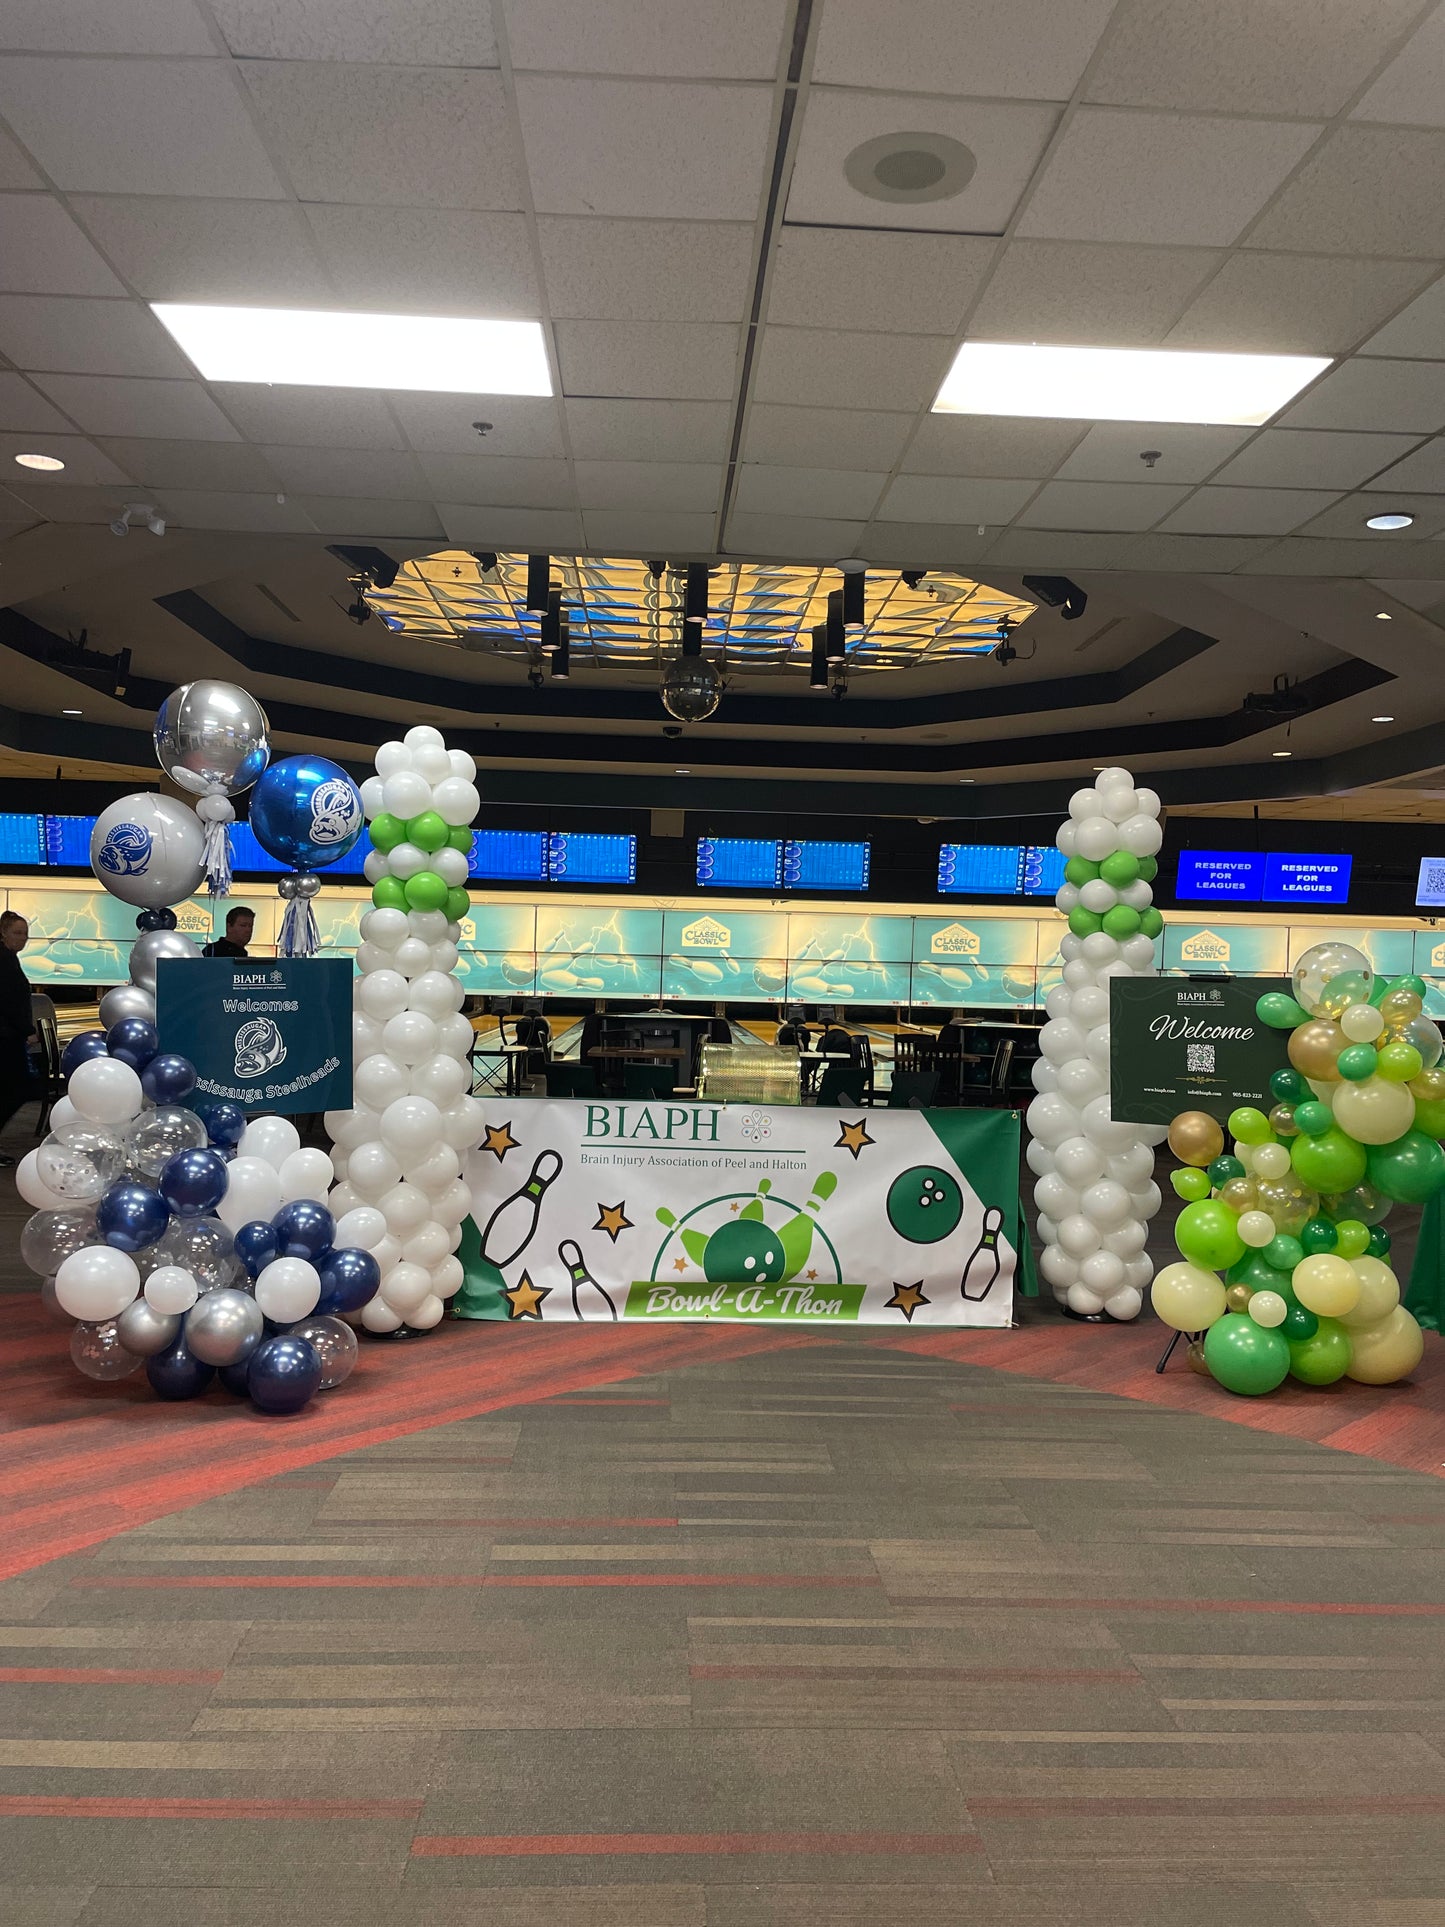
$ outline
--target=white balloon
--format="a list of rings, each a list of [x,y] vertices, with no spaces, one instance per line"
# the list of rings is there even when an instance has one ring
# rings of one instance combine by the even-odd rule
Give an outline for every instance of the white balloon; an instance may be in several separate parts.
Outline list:
[[[1096,790],[1092,787],[1084,787],[1073,793],[1068,804],[1069,818],[1077,824],[1099,814],[1099,800]]]
[[[1044,1093],[1035,1097],[1028,1106],[1026,1118],[1029,1131],[1046,1144],[1057,1146],[1066,1138],[1082,1134],[1080,1113],[1057,1093]]]
[[[408,984],[405,978],[396,969],[384,969],[372,973],[362,978],[356,990],[356,998],[364,1013],[382,1023],[407,1007]]]
[[[431,1199],[431,1214],[445,1224],[458,1226],[470,1214],[472,1202],[471,1190],[464,1180],[455,1180],[445,1191]]]
[[[1105,1248],[1090,1254],[1081,1261],[1079,1283],[1091,1291],[1106,1294],[1123,1286],[1127,1280],[1124,1260]]]
[[[1067,858],[1077,853],[1076,838],[1076,824],[1071,820],[1062,823],[1055,838],[1056,846]]]
[[[444,847],[433,853],[430,864],[431,868],[449,888],[460,888],[466,884],[469,873],[469,863],[466,854],[454,848]]]
[[[390,874],[388,859],[382,852],[372,849],[366,856],[363,863],[363,874],[366,881],[374,885]]]
[[[469,1020],[457,1010],[437,1019],[437,1048],[440,1053],[459,1059],[467,1058],[476,1041],[475,1033]]]
[[[1137,806],[1137,795],[1131,785],[1126,787],[1112,787],[1101,798],[1104,813],[1117,824],[1123,822],[1135,813]]]
[[[377,907],[370,910],[362,916],[359,928],[362,937],[388,952],[395,952],[410,933],[407,912],[398,909]]]
[[[217,1215],[225,1227],[234,1233],[242,1224],[258,1219],[269,1220],[281,1206],[280,1177],[276,1166],[264,1157],[239,1153],[227,1167],[227,1191],[217,1208]]]
[[[1137,1127],[1127,1122],[1115,1122],[1111,1117],[1108,1094],[1104,1094],[1091,1099],[1084,1108],[1082,1115],[1082,1133],[1088,1136],[1107,1153],[1124,1148],[1134,1139]]]
[[[389,1231],[403,1237],[416,1229],[432,1215],[432,1202],[419,1187],[402,1180],[390,1188],[378,1202]]]
[[[1057,1068],[1046,1059],[1037,1058],[1031,1068],[1031,1080],[1035,1089],[1040,1092],[1055,1092],[1058,1087]]]
[[[1079,1208],[1084,1216],[1101,1230],[1107,1232],[1123,1224],[1129,1218],[1131,1208],[1130,1193],[1123,1185],[1112,1179],[1106,1177],[1087,1187],[1081,1195]]]
[[[362,1204],[359,1196],[347,1180],[333,1186],[326,1199],[327,1206],[332,1212],[334,1218],[339,1219]]]
[[[1101,878],[1088,880],[1078,891],[1078,900],[1084,908],[1096,914],[1101,914],[1113,908],[1120,899],[1114,887]]]
[[[300,1133],[287,1117],[264,1116],[252,1119],[245,1127],[237,1148],[239,1157],[264,1159],[278,1170],[288,1157],[300,1147]]]
[[[449,776],[436,783],[433,795],[433,806],[450,827],[459,828],[470,824],[479,812],[481,799],[474,785],[468,780],[454,776]]]
[[[1127,1283],[1105,1298],[1104,1308],[1110,1317],[1121,1322],[1127,1322],[1138,1317],[1142,1309],[1142,1287]],[[1147,1278],[1142,1282],[1149,1283]]]
[[[394,954],[394,966],[408,979],[418,976],[431,966],[432,945],[409,932]]]
[[[1057,1226],[1054,1220],[1049,1217],[1047,1213],[1041,1211],[1036,1214],[1036,1226],[1038,1237],[1041,1243],[1048,1245],[1057,1245]]]
[[[1104,1174],[1104,1157],[1098,1146],[1085,1136],[1079,1135],[1070,1137],[1060,1142],[1054,1154],[1059,1173],[1070,1185],[1080,1189],[1101,1179]]]
[[[444,911],[420,911],[412,910],[407,913],[410,933],[430,944],[440,940],[448,933],[448,921]]]
[[[1040,1272],[1048,1283],[1057,1288],[1065,1288],[1078,1280],[1079,1260],[1066,1252],[1056,1242],[1048,1245],[1041,1255],[1039,1263]]]
[[[1044,1001],[1044,1006],[1047,1017],[1053,1019],[1064,1019],[1071,1015],[1073,999],[1073,993],[1067,986],[1060,984],[1053,987],[1047,994]]]
[[[429,968],[448,974],[457,968],[460,957],[458,946],[448,938],[430,946]]]
[[[405,743],[392,738],[377,748],[374,759],[377,774],[384,779],[411,767],[410,753]]]
[[[1126,906],[1142,912],[1152,904],[1153,894],[1149,883],[1140,878],[1123,887],[1119,893],[1120,901]]]
[[[1076,834],[1079,855],[1092,862],[1100,862],[1120,847],[1121,830],[1106,816],[1095,813],[1079,823]]]
[[[1094,1316],[1103,1310],[1103,1297],[1085,1286],[1081,1280],[1069,1287],[1066,1301],[1069,1309],[1082,1316]]]
[[[304,1318],[315,1309],[321,1294],[321,1280],[316,1268],[306,1260],[295,1258],[278,1258],[262,1269],[255,1282],[254,1293],[256,1303],[266,1317],[278,1323],[289,1324]]]
[[[401,1315],[392,1309],[378,1293],[361,1308],[360,1319],[364,1328],[374,1333],[383,1334],[397,1330],[403,1322]]]
[[[439,744],[413,749],[412,756],[414,769],[433,787],[452,778],[448,751]]]
[[[106,1245],[84,1247],[65,1258],[55,1274],[54,1292],[57,1303],[70,1316],[85,1322],[103,1322],[116,1316],[138,1296],[141,1274],[130,1255]]]
[[[390,872],[396,878],[406,880],[431,867],[431,857],[418,846],[408,841],[403,840],[394,846],[388,853]]]
[[[1030,1170],[1037,1176],[1046,1175],[1056,1169],[1056,1153],[1036,1139],[1030,1137],[1024,1147],[1025,1160]]]
[[[350,1208],[337,1217],[333,1245],[336,1249],[355,1248],[371,1251],[386,1233],[387,1227],[383,1213],[374,1206],[362,1204]]]
[[[1084,1034],[1070,1019],[1049,1019],[1042,1027],[1039,1037],[1040,1049],[1044,1057],[1057,1066],[1078,1055],[1083,1048]]]
[[[458,1151],[472,1149],[481,1142],[484,1119],[483,1106],[472,1096],[463,1096],[441,1113],[441,1133],[444,1141]]]
[[[1147,1222],[1157,1213],[1162,1202],[1162,1194],[1157,1184],[1151,1180],[1131,1192],[1131,1202],[1134,1215]]]
[[[405,746],[412,751],[422,747],[444,747],[444,738],[441,732],[435,725],[425,724],[417,724],[412,726],[405,732],[403,740]]]
[[[420,1158],[442,1137],[442,1114],[437,1105],[427,1098],[409,1095],[397,1099],[386,1107],[381,1116],[381,1140],[399,1159]]]
[[[68,1094],[73,1105],[83,1118],[97,1124],[118,1124],[128,1122],[139,1114],[144,1100],[139,1075],[130,1065],[112,1057],[95,1057],[84,1061],[69,1075]]]
[[[390,954],[371,942],[363,941],[358,947],[355,956],[356,970],[363,976],[379,969],[389,967],[391,963]]]
[[[445,1303],[434,1291],[414,1310],[408,1314],[406,1321],[411,1328],[417,1330],[429,1330],[440,1322],[445,1313]]]
[[[282,1163],[279,1170],[282,1204],[299,1199],[324,1200],[336,1176],[332,1159],[320,1148],[304,1148],[292,1152]]]
[[[411,1072],[410,1085],[412,1093],[429,1098],[443,1111],[469,1090],[471,1079],[470,1067],[456,1058],[437,1052],[415,1065]]]
[[[1074,990],[1092,985],[1095,981],[1095,973],[1091,964],[1080,954],[1069,959],[1064,963],[1062,973],[1064,983]],[[1075,943],[1082,945],[1082,940],[1074,939]]]
[[[1161,800],[1156,792],[1148,788],[1139,788],[1136,793],[1137,814],[1157,819],[1162,809]]]
[[[1080,1211],[1080,1193],[1067,1183],[1059,1173],[1055,1172],[1039,1178],[1033,1187],[1033,1200],[1037,1209],[1057,1220]]]
[[[436,1054],[436,1022],[421,1010],[408,1009],[387,1020],[383,1032],[383,1046],[386,1053],[398,1062],[409,1068]]]
[[[1120,942],[1103,931],[1090,932],[1083,940],[1083,959],[1096,968],[1117,960]]]
[[[1058,1067],[1055,1087],[1063,1097],[1077,1108],[1082,1109],[1084,1104],[1107,1087],[1106,1069],[1102,1069],[1085,1056],[1072,1058]]]
[[[37,1169],[39,1147],[29,1150],[20,1161],[16,1170],[16,1186],[21,1198],[35,1210],[51,1211],[73,1209],[75,1201],[64,1197],[45,1184]]]
[[[1102,1024],[1091,1030],[1087,1035],[1085,1049],[1088,1060],[1107,1075],[1109,1068],[1109,1062],[1111,1042],[1111,1027],[1107,1024]]]
[[[385,1235],[372,1249],[372,1253],[383,1276],[400,1260],[401,1250],[401,1239],[388,1230]]]
[[[1119,825],[1117,834],[1119,847],[1138,857],[1154,856],[1162,845],[1162,829],[1155,818],[1141,814],[1134,814]]]
[[[437,1219],[428,1219],[405,1237],[402,1248],[402,1261],[422,1266],[429,1270],[451,1254],[450,1229]]]
[[[433,1291],[442,1299],[449,1297],[459,1289],[464,1281],[464,1270],[459,1258],[450,1254],[431,1268]]]
[[[335,1144],[349,1152],[378,1135],[380,1115],[364,1107],[356,1107],[348,1110],[325,1112],[323,1120],[326,1130]]]
[[[1080,888],[1072,883],[1064,882],[1055,893],[1055,903],[1060,912],[1067,915],[1080,903]]]
[[[431,783],[413,769],[402,769],[384,779],[384,804],[387,812],[398,817],[404,822],[430,809],[432,801]]]
[[[1098,1227],[1080,1213],[1072,1213],[1061,1219],[1058,1226],[1058,1242],[1061,1248],[1071,1256],[1082,1258],[1101,1248],[1102,1235]]]
[[[376,1141],[361,1144],[351,1152],[347,1178],[354,1192],[369,1203],[377,1203],[401,1178],[401,1163],[383,1143]]]
[[[1129,966],[1132,974],[1152,973],[1151,968],[1155,960],[1154,940],[1141,933],[1136,933],[1123,941],[1120,952],[1120,960]]]
[[[1154,1153],[1147,1145],[1133,1143],[1107,1156],[1104,1167],[1108,1176],[1123,1184],[1129,1189],[1136,1189],[1151,1178],[1154,1165]]]
[[[383,783],[379,774],[365,779],[360,786],[360,792],[364,814],[369,822],[384,811]]]
[[[477,767],[473,758],[466,752],[451,748],[448,752],[451,774],[469,782],[475,779]]]
[[[1147,1225],[1137,1218],[1129,1217],[1120,1225],[1105,1232],[1103,1242],[1104,1248],[1127,1260],[1143,1251],[1147,1243]]]
[[[422,1012],[438,1020],[459,1010],[465,994],[461,984],[456,978],[428,969],[411,981],[407,1001],[409,1010]]]
[[[146,1278],[143,1289],[145,1299],[153,1310],[164,1317],[184,1313],[194,1305],[200,1295],[198,1284],[193,1275],[181,1267],[166,1265],[157,1268]]]
[[[381,1293],[390,1307],[401,1314],[403,1318],[431,1295],[432,1288],[429,1270],[423,1265],[402,1260],[382,1280]]]
[[[1072,1018],[1082,1030],[1087,1031],[1108,1020],[1109,1014],[1109,999],[1107,991],[1098,986],[1080,987],[1073,995]]]
[[[381,1048],[381,1023],[360,1011],[354,1011],[352,1021],[353,1062],[357,1062]]]

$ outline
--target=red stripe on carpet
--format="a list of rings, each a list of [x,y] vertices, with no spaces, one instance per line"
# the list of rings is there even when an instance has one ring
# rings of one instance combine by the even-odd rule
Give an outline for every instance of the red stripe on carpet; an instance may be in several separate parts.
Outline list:
[[[580,1855],[731,1855],[770,1854],[964,1855],[983,1852],[983,1842],[974,1834],[922,1834],[794,1832],[638,1834],[581,1834],[494,1836],[419,1836],[412,1842],[412,1857],[508,1857]]]
[[[117,1684],[158,1685],[215,1684],[223,1677],[222,1670],[75,1668],[6,1666],[0,1668],[0,1683],[31,1683],[92,1685]]]
[[[101,1796],[0,1795],[0,1817],[109,1818],[203,1820],[417,1820],[423,1804],[421,1799],[375,1800],[181,1798]]]
[[[1445,1796],[1276,1797],[1264,1793],[1239,1797],[1217,1796],[1180,1797],[1154,1796],[1126,1797],[1100,1796],[968,1797],[969,1815],[976,1818],[1048,1820],[1056,1817],[1202,1817],[1218,1818],[1362,1816],[1368,1814],[1445,1814]]]
[[[1139,1674],[1131,1669],[1060,1669],[996,1667],[911,1666],[905,1663],[897,1666],[838,1665],[690,1665],[689,1674],[692,1679],[786,1679],[814,1681],[967,1681],[1100,1683],[1117,1682],[1139,1683]]]
[[[1445,1604],[1414,1602],[1405,1603],[1317,1602],[1274,1600],[1232,1600],[1149,1598],[1089,1598],[1053,1596],[1013,1596],[932,1594],[912,1596],[889,1594],[890,1603],[900,1606],[953,1605],[981,1610],[1054,1610],[1084,1612],[1134,1612],[1175,1611],[1202,1613],[1299,1614],[1390,1617],[1445,1616]],[[105,1583],[76,1580],[73,1585]]]
[[[460,1588],[488,1589],[686,1587],[715,1588],[757,1587],[802,1589],[878,1587],[882,1581],[872,1576],[762,1574],[610,1573],[565,1575],[481,1575],[459,1574],[395,1575],[225,1575],[78,1577],[69,1582],[71,1589],[124,1590],[341,1589],[435,1589]]]
[[[602,1398],[562,1397],[544,1401],[549,1406],[584,1407],[667,1407],[671,1401],[663,1398],[647,1398],[643,1397],[610,1399]]]

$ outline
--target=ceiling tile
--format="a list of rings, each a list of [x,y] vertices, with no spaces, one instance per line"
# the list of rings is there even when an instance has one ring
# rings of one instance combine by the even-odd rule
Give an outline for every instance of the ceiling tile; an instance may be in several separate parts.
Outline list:
[[[259,449],[284,490],[291,493],[356,497],[424,497],[431,492],[420,471],[418,457],[409,452],[275,445]]]
[[[319,252],[337,287],[347,291],[348,305],[388,312],[536,318],[543,309],[525,217],[519,213],[480,213],[452,209],[353,207],[312,204],[306,212]]]
[[[523,77],[516,81],[516,95],[534,202],[537,212],[752,222],[758,215],[768,161],[772,98],[770,89],[752,86],[691,85],[605,79]]]
[[[1111,569],[1125,544],[1119,535],[1058,533],[1015,527],[1004,532],[985,550],[989,569],[1012,568],[1033,568],[1042,570]]]
[[[1445,359],[1445,277],[1436,280],[1362,346],[1363,354],[1405,358]]]
[[[1371,531],[1366,528],[1366,519],[1395,504],[1398,498],[1374,493],[1360,493],[1341,497],[1299,532],[1312,538],[1351,540],[1379,545],[1378,570],[1382,572],[1397,567],[1392,551],[1399,545],[1416,543],[1437,533],[1445,522],[1445,496],[1411,492],[1408,499],[1398,501],[1401,507],[1414,512],[1416,518],[1411,528],[1395,531]]]
[[[42,518],[59,523],[107,523],[116,515],[125,495],[124,489],[66,485],[33,486],[28,482],[7,484],[11,494]]]
[[[901,454],[914,418],[910,414],[848,409],[804,408],[755,402],[749,408],[742,452],[746,462],[793,464],[868,471],[890,471]]]
[[[808,406],[847,408],[850,402],[885,410],[913,411],[931,406],[952,358],[954,339],[768,327],[763,332],[752,389],[757,400]]]
[[[143,438],[108,438],[101,444],[105,452],[127,473],[141,483],[157,489],[171,488],[241,492],[276,491],[280,482],[260,450],[244,442],[178,441]]]
[[[1249,234],[1250,246],[1290,251],[1440,259],[1445,256],[1445,133],[1356,125],[1336,126]]]
[[[1240,573],[1248,574],[1357,577],[1371,577],[1384,566],[1376,537],[1371,540],[1319,539],[1298,535],[1281,540],[1260,557],[1244,564]],[[1423,550],[1433,558],[1436,552],[1429,544],[1417,543],[1393,544],[1387,560],[1390,573],[1409,574],[1417,572],[1411,567],[1415,552]],[[1438,574],[1438,561],[1431,565]]]
[[[83,60],[18,56],[0,59],[0,113],[56,184],[65,191],[283,199],[285,191],[268,158],[224,61]]]
[[[903,464],[905,472],[923,474],[1040,477],[1050,475],[1084,436],[1087,425],[1081,421],[1003,417],[928,415],[920,422]]]
[[[281,0],[210,0],[210,9],[233,55],[292,61],[353,61],[418,67],[496,67],[498,55],[489,9],[473,0]]]
[[[912,0],[903,8],[882,0],[826,0],[814,60],[814,80],[845,86],[1063,101],[1071,95],[1112,12],[1114,0]]]
[[[537,224],[549,312],[553,317],[693,322],[742,321],[750,308],[753,280],[753,228],[740,224],[627,220],[543,215]]]
[[[146,299],[246,304],[335,303],[335,288],[322,269],[302,210],[291,203],[167,197],[76,196],[70,198],[71,209],[133,288]]]
[[[49,374],[36,377],[36,385],[88,433],[106,436],[150,436],[180,440],[237,440],[237,432],[199,382],[65,374]]]
[[[585,514],[597,509],[674,511],[715,517],[719,504],[724,470],[722,463],[677,463],[646,461],[593,460],[575,462],[576,492]]]
[[[466,455],[484,453],[493,456],[562,456],[564,452],[556,399],[515,397],[472,397],[409,391],[389,394],[388,400],[411,446],[420,451]],[[483,437],[474,425],[479,420],[491,424]]]
[[[4,129],[0,127],[0,191],[44,190],[47,184],[39,173],[31,166],[18,145]]]
[[[1095,423],[1056,472],[1059,480],[1148,481],[1165,483],[1201,481],[1244,444],[1253,431],[1246,428],[1168,424],[1110,423]],[[1140,459],[1145,451],[1158,453],[1158,460],[1149,466]]]
[[[1086,240],[1222,246],[1232,244],[1298,162],[1319,131],[1314,125],[1146,113],[1083,107],[1066,127],[1017,225],[1020,235]]]
[[[1445,363],[1355,358],[1325,376],[1281,418],[1287,426],[1432,432],[1445,426]]]
[[[728,554],[774,556],[805,562],[825,562],[853,554],[866,526],[861,520],[747,514],[734,511],[728,518],[724,546]]]
[[[593,398],[567,399],[565,414],[572,453],[579,459],[605,459],[647,461],[722,461],[729,450],[733,408],[725,401],[700,402]]]
[[[1434,274],[1434,265],[1386,260],[1351,260],[1293,254],[1240,251],[1232,255],[1166,338],[1168,346],[1213,349],[1336,354],[1349,350]]]
[[[291,497],[279,502],[274,492],[246,493],[181,489],[164,491],[160,505],[168,520],[176,526],[231,531],[312,533],[314,526],[303,507]]]
[[[447,540],[442,521],[433,505],[427,502],[307,496],[300,499],[298,506],[320,532],[333,538],[376,541],[399,540]]]
[[[71,425],[54,405],[37,391],[26,378],[17,373],[0,371],[0,429],[11,429],[43,434],[71,432]]]
[[[868,520],[873,514],[888,477],[883,472],[861,472],[847,469],[775,466],[745,464],[739,468],[734,506],[741,513],[795,515],[823,518]]]
[[[505,0],[511,60],[516,69],[595,74],[678,76],[700,79],[770,79],[778,67],[789,10],[782,0],[732,0],[722,9],[712,0],[610,0],[605,9],[579,8],[573,0]]]
[[[1054,241],[1015,240],[1007,246],[968,325],[970,338],[995,341],[1047,341],[1081,345],[1152,345],[1161,342],[1194,293],[1223,257],[1214,250],[1116,246]]]
[[[441,453],[417,456],[428,487],[422,491],[453,504],[470,503],[549,510],[572,510],[576,501],[575,485],[567,462],[557,460],[455,455]]]
[[[36,450],[34,436],[23,433],[0,433],[0,475],[12,486],[30,489],[55,485],[107,487],[126,484],[129,473],[108,454],[86,439],[73,435],[45,435],[42,448]],[[52,474],[19,468],[14,461],[16,455],[35,452],[48,454],[65,461],[64,471]]]
[[[1297,487],[1354,488],[1418,444],[1418,436],[1286,429],[1265,429],[1214,477],[1217,483],[1266,487]]]
[[[447,538],[452,542],[498,549],[544,549],[558,551],[583,547],[581,514],[574,510],[535,508],[483,507],[444,501],[436,504]]]
[[[191,0],[106,0],[106,5],[58,4],[56,0],[6,0],[3,27],[5,51],[90,54],[211,55],[217,51],[205,24]]]
[[[974,527],[963,529],[941,524],[873,521],[865,530],[860,546],[871,562],[906,568],[954,568],[977,560],[996,538],[996,531],[991,530],[979,538]]]
[[[152,314],[138,302],[29,295],[0,295],[0,349],[15,365],[32,370],[100,374],[185,377],[192,372],[190,364]]]
[[[302,200],[360,204],[514,210],[521,207],[520,168],[508,99],[499,73],[428,68],[391,69],[317,63],[244,62],[240,67],[263,132]]]
[[[1086,96],[1093,101],[1230,113],[1331,117],[1343,108],[1419,12],[1418,0],[1374,0],[1365,8],[1355,0],[1309,0],[1308,6],[1259,5],[1256,0],[1213,0],[1204,8],[1194,0],[1123,0],[1090,73]]]
[[[56,198],[35,194],[0,194],[0,291],[58,295],[123,296],[127,291]]]
[[[1351,119],[1432,126],[1445,126],[1445,14],[1433,8],[1396,57],[1367,90],[1351,112]]]
[[[1057,124],[1059,109],[1037,104],[924,99],[915,95],[859,93],[817,86],[809,93],[785,211],[789,222],[851,227],[890,228],[989,235],[1003,232]],[[977,170],[959,193],[931,202],[896,203],[872,198],[855,189],[844,174],[844,162],[856,147],[877,137],[897,134],[900,130],[940,134],[962,142],[977,157]]]
[[[1180,572],[1204,574],[1232,572],[1275,547],[1275,538],[1168,534],[1155,531],[1125,538],[1118,552],[1117,567],[1130,570]]]
[[[787,325],[956,335],[996,253],[996,242],[980,237],[798,227],[784,227],[775,249],[769,284],[767,315],[771,322]]]
[[[1019,517],[1021,526],[1085,532],[1148,529],[1161,520],[1189,491],[1187,485],[1057,481],[1047,483]]]
[[[214,383],[212,391],[245,437],[259,443],[399,450],[406,444],[381,394],[355,389],[325,389],[302,386],[241,383]]]
[[[878,511],[878,520],[960,525],[1003,524],[1010,522],[1038,488],[1037,480],[962,479],[919,475],[902,475],[893,480]]]
[[[736,383],[739,329],[716,324],[635,323],[583,320],[559,321],[556,331],[563,390],[567,395],[678,399],[721,399],[731,397]]]
[[[1367,483],[1368,489],[1395,492],[1402,490],[1419,490],[1445,493],[1445,437],[1438,437],[1425,443]]]
[[[716,522],[714,513],[654,512],[640,513],[619,509],[584,509],[582,519],[586,546],[589,550],[651,555],[661,551],[670,556],[682,554],[707,555],[715,552]]]
[[[1159,526],[1164,532],[1180,534],[1260,536],[1287,534],[1327,508],[1336,497],[1327,491],[1215,486],[1200,488]]]

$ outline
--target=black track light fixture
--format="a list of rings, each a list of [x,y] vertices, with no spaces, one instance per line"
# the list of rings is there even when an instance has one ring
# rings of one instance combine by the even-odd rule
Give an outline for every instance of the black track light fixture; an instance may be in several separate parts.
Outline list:
[[[900,581],[911,590],[918,590],[928,571],[921,569],[905,569],[900,572]]]
[[[546,614],[551,587],[550,572],[550,556],[546,554],[529,554],[527,560],[527,576],[525,606],[527,612],[538,615]]]
[[[846,656],[846,635],[843,613],[844,593],[841,589],[829,592],[827,599],[826,653],[829,660],[840,661]]]
[[[684,620],[686,625],[700,628],[706,621],[709,611],[709,570],[705,564],[688,564],[686,572],[684,606]]]
[[[564,609],[559,612],[558,642],[551,656],[551,675],[554,680],[568,680],[570,676],[570,614]]]
[[[810,690],[819,693],[827,693],[829,686],[829,670],[827,646],[827,624],[823,623],[814,626],[811,632],[812,643],[810,665]]]
[[[1030,594],[1036,596],[1047,605],[1059,609],[1062,620],[1071,621],[1080,618],[1085,612],[1088,600],[1086,592],[1070,579],[1062,576],[1024,576],[1021,585]]]
[[[842,619],[845,633],[856,636],[862,634],[866,628],[865,605],[865,593],[866,573],[862,568],[845,570],[842,579]]]
[[[497,552],[473,551],[473,558],[477,563],[483,575],[495,574],[498,566],[498,556]]]
[[[549,592],[540,625],[540,647],[549,654],[559,646],[562,608],[560,589],[552,588]]]

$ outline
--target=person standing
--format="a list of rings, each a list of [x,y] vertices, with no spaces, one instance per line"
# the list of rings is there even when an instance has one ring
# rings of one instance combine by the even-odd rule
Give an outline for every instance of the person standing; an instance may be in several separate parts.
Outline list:
[[[249,955],[248,946],[254,927],[254,910],[245,906],[235,906],[227,913],[224,935],[204,947],[202,954],[209,957],[245,958]]]
[[[29,928],[26,918],[8,910],[0,915],[0,1131],[35,1093],[27,1048],[33,1029],[30,986],[20,965],[20,953],[28,942]],[[10,1168],[17,1162],[12,1156],[0,1154],[0,1166]]]

